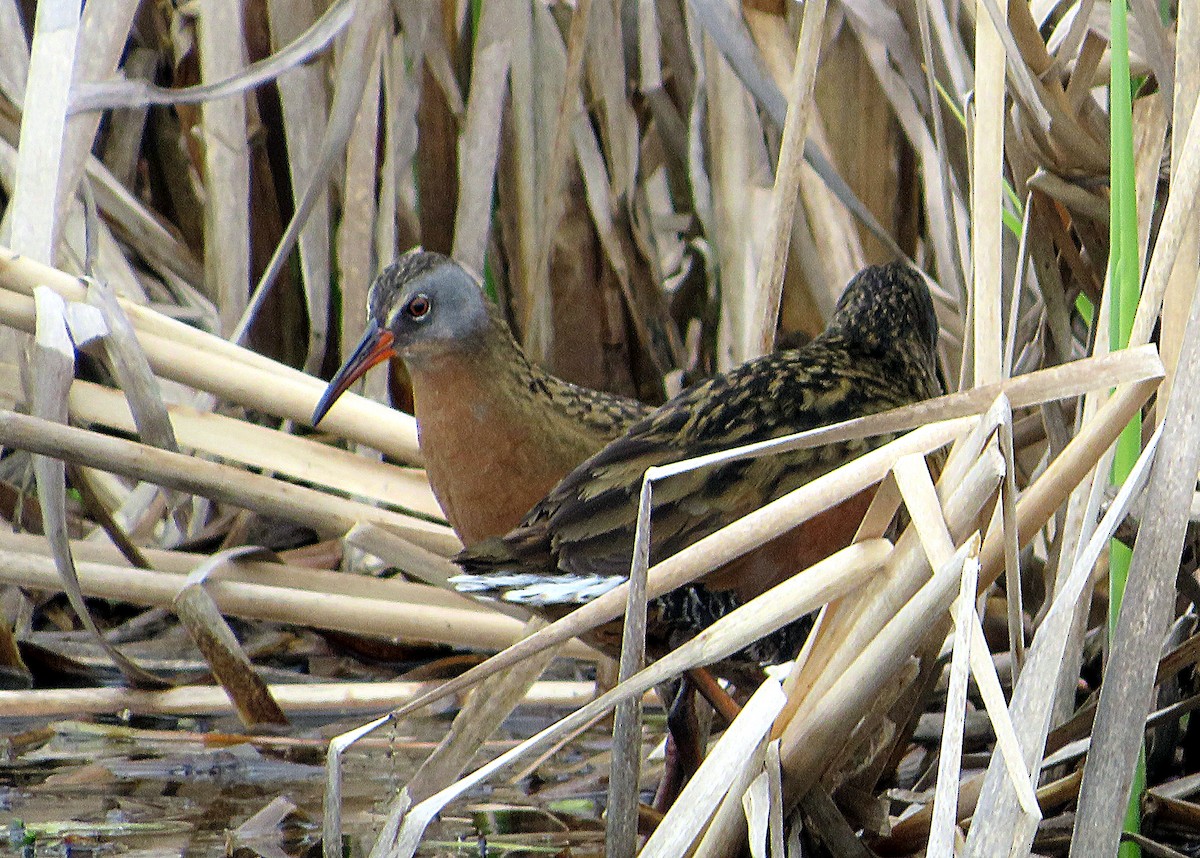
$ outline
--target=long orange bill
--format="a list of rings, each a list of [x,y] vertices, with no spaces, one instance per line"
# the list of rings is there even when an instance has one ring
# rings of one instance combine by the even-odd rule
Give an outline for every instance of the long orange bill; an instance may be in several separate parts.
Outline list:
[[[312,426],[317,426],[338,398],[360,377],[375,365],[396,354],[393,348],[394,334],[373,320],[368,323],[367,328],[351,356],[345,361],[331,380],[316,407],[312,416]]]

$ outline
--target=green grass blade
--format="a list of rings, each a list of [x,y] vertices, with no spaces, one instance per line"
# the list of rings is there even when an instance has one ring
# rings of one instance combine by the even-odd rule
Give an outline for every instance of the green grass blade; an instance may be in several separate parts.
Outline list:
[[[1110,248],[1108,280],[1112,292],[1111,347],[1122,348],[1128,344],[1139,296],[1138,225],[1135,192],[1131,86],[1128,43],[1127,6],[1125,0],[1116,0],[1111,4],[1112,27],[1110,97]],[[1110,553],[1110,636],[1115,630],[1128,574],[1131,551],[1114,540]],[[1127,426],[1118,440],[1112,474],[1113,484],[1120,484],[1127,476],[1140,451],[1141,421],[1136,418]],[[1139,755],[1124,825],[1125,831],[1140,832],[1140,804],[1145,785],[1144,753]],[[1138,858],[1142,852],[1135,843],[1122,843],[1118,853],[1121,858]]]

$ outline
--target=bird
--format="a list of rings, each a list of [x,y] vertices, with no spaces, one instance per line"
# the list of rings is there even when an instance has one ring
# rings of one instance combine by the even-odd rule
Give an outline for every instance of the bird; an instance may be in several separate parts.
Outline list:
[[[454,559],[464,572],[451,580],[460,591],[526,605],[555,619],[626,580],[631,558],[642,477],[648,468],[880,412],[940,395],[945,388],[937,358],[939,325],[928,288],[918,271],[899,262],[862,269],[847,285],[825,330],[801,348],[769,353],[687,389],[646,416],[565,476],[509,533],[471,545]],[[890,439],[877,436],[712,465],[657,481],[652,498],[650,563],[657,563],[722,527]],[[656,599],[647,608],[647,646],[650,657],[659,657],[736,607],[850,543],[873,494],[869,489],[697,581]],[[800,619],[734,658],[766,664],[791,659],[811,628],[812,616]],[[619,624],[594,631],[591,642],[612,652],[620,648]]]
[[[367,325],[356,348],[332,377],[311,418],[315,427],[345,390],[372,367],[396,355],[404,362],[411,380],[419,445],[433,493],[464,546],[507,533],[562,477],[650,411],[651,407],[631,398],[579,386],[553,376],[531,362],[514,339],[499,309],[488,299],[478,278],[450,257],[415,247],[384,268],[369,288]]]
[[[550,374],[529,359],[514,338],[498,307],[488,299],[478,278],[451,257],[415,247],[381,270],[368,291],[367,323],[358,344],[330,380],[313,413],[311,422],[315,428],[342,394],[368,370],[394,356],[403,360],[411,382],[419,445],[432,491],[456,534],[466,546],[507,533],[564,475],[653,410],[636,399],[576,385]],[[675,688],[663,688],[664,701],[676,699]]]

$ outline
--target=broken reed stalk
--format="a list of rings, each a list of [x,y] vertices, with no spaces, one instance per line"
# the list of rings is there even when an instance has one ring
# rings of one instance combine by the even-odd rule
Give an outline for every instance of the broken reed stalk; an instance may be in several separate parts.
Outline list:
[[[1017,505],[1017,529],[1019,545],[1024,547],[1047,522],[1115,440],[1123,427],[1141,408],[1157,388],[1161,378],[1150,378],[1121,388],[1097,410],[1094,419],[1082,427],[1067,446],[1023,493]],[[1002,532],[992,531],[986,535],[981,553],[980,589],[989,587],[1004,569],[1004,549]]]
[[[940,482],[943,492],[950,487],[960,487],[970,468],[978,468],[982,463],[977,461],[986,441],[1001,424],[1001,417],[1010,410],[999,400],[978,400],[986,391],[993,390],[1012,395],[1022,402],[1031,400],[1033,391],[1048,399],[1072,391],[1088,388],[1086,366],[1106,374],[1133,358],[1132,353],[1124,352],[1031,373],[996,385],[942,397],[944,403],[976,401],[982,410],[992,404],[988,414],[968,436],[956,443]],[[869,586],[863,593],[854,595],[850,603],[830,605],[799,659],[800,668],[787,678],[788,703],[780,719],[780,725],[789,720],[817,682],[818,672],[830,677],[838,676],[839,665],[829,667],[832,660],[850,658],[864,646],[873,630],[863,622],[862,607],[871,591]],[[919,586],[924,560],[906,548],[898,557],[908,558],[905,572],[887,577],[896,585],[880,611],[872,612],[882,622]],[[899,493],[891,506],[879,507],[889,495],[881,490],[863,524],[862,533],[868,535],[881,532],[892,518]],[[1147,378],[1162,378],[1162,364],[1155,355],[1147,352],[1135,360],[1146,361]],[[932,403],[919,403],[928,409]],[[911,545],[901,539],[901,546]],[[1127,380],[1138,379],[1136,373]],[[883,488],[894,485],[890,480]]]
[[[830,606],[813,635],[800,664],[787,683],[789,702],[777,724],[775,735],[780,737],[785,726],[802,718],[815,699],[826,692],[840,674],[892,616],[927,580],[929,566],[914,529],[909,527],[897,542],[898,550],[892,559],[888,574],[851,597]],[[990,421],[985,418],[966,439],[960,440],[943,473],[941,484],[954,487],[954,492],[947,499],[944,513],[953,535],[964,538],[983,504],[997,485],[1003,469],[1003,460],[994,447],[983,447]]]
[[[232,706],[224,690],[216,686],[186,686],[160,691],[148,691],[114,687],[67,689],[0,690],[0,707],[7,717],[74,717],[86,714],[112,714],[126,711],[144,715],[183,716],[233,714]],[[429,687],[429,682],[392,681],[388,682],[340,682],[268,685],[271,695],[290,714],[306,713],[361,714],[386,711],[413,699]],[[533,684],[524,698],[526,705],[580,707],[595,698],[595,683],[583,681],[544,681]],[[655,705],[654,694],[647,694],[646,705]]]
[[[213,579],[205,586],[223,614],[359,634],[392,637],[483,649],[498,649],[522,638],[521,622],[479,606],[420,603],[301,589],[252,582]],[[85,595],[149,606],[169,606],[187,580],[185,575],[129,568],[125,566],[82,561],[76,564],[81,587]],[[50,557],[0,550],[0,582],[55,592],[62,586]],[[565,654],[587,659],[594,653],[578,641],[571,641]]]
[[[785,699],[777,680],[769,678],[760,685],[737,717],[707,754],[701,766],[690,779],[645,844],[640,854],[641,858],[670,858],[687,854],[696,840],[700,839],[723,797],[740,777],[745,768],[762,769],[760,749],[773,721]]]
[[[337,572],[280,562],[243,558],[235,565],[226,565],[212,580],[235,583],[252,583],[267,586],[419,605],[429,605],[492,612],[490,607],[456,592],[427,584],[410,582],[397,577],[383,578]],[[173,550],[140,548],[140,552],[154,572],[184,576],[211,560],[211,555]],[[78,560],[117,566],[127,566],[129,562],[111,543],[85,540],[71,540],[72,555]],[[0,532],[0,550],[49,557],[50,549],[43,536]]]
[[[457,551],[460,544],[450,528],[403,515],[227,466],[121,439],[12,412],[0,411],[0,444],[112,472],[238,506],[305,525],[326,536],[340,536],[360,521],[377,523],[401,533],[414,544],[411,556],[388,558],[418,575],[427,567],[446,573],[453,566],[444,557]]]
[[[896,563],[908,563],[889,574],[887,590],[870,597],[870,588],[854,598],[860,605],[849,611],[840,606],[830,610],[845,619],[840,620],[842,631],[823,642],[819,638],[797,677],[797,685],[807,689],[798,695],[800,700],[824,693],[863,649],[876,631],[924,580],[925,561],[905,535],[899,540]],[[1146,400],[1157,385],[1158,379],[1153,378],[1121,387],[1022,496],[1017,509],[1018,540],[1023,546],[1040,529],[1111,443],[1120,427],[1113,423],[1114,419],[1134,413]],[[988,587],[1004,567],[1004,542],[1002,533],[992,529],[985,537],[981,555],[982,568],[980,588]],[[953,455],[942,478],[944,485],[959,486],[962,472],[956,469],[971,460],[973,456]],[[821,634],[823,638],[830,635],[823,621]],[[794,706],[790,703],[784,714],[785,721]],[[876,607],[866,608],[867,599],[872,599]],[[947,517],[953,522],[952,510],[947,506]]]
[[[419,512],[439,519],[443,515],[422,471],[372,460],[311,439],[185,405],[175,404],[167,406],[176,438],[180,447],[309,483]],[[69,409],[74,420],[132,434],[137,432],[126,398],[120,390],[76,379],[69,393]],[[0,364],[0,382],[24,401],[16,366]]]
[[[1080,607],[1089,603],[1093,569],[1117,525],[1125,516],[1132,500],[1145,482],[1148,464],[1156,449],[1159,436],[1158,432],[1149,442],[1131,477],[1125,483],[1102,520],[1077,553],[1072,550],[1073,564],[1064,566],[1051,603],[1033,638],[1027,670],[1014,685],[1010,707],[1023,747],[1024,763],[1029,766],[1042,764],[1055,701],[1054,695],[1046,695],[1046,688],[1062,684],[1058,674],[1076,675],[1078,661],[1065,661],[1063,656],[1077,623],[1074,616],[1086,614]],[[991,765],[980,789],[975,789],[971,802],[978,800],[978,814],[967,842],[967,856],[987,855],[995,843],[1013,841],[1018,811],[1015,793],[998,765]]]
[[[803,767],[816,762],[812,757],[802,758],[804,739],[815,729],[830,731],[826,738],[835,745],[846,739],[859,716],[853,707],[866,705],[897,668],[905,662],[953,596],[953,581],[931,590],[927,559],[914,528],[909,527],[899,540],[889,564],[888,575],[878,578],[873,592],[865,588],[861,598],[848,601],[842,624],[830,626],[829,641],[836,641],[835,647],[801,699],[800,706],[779,733],[785,768],[793,785],[814,774]],[[978,465],[949,502],[945,514],[951,531],[961,541],[998,485],[1002,474],[1002,459],[994,449],[978,460]],[[838,722],[827,722],[818,714],[838,688],[847,688],[842,679],[855,663],[867,671],[860,690],[867,696],[844,696]],[[907,625],[894,622],[902,611],[909,617]],[[860,662],[869,651],[882,660]],[[887,644],[874,643],[886,637]],[[925,601],[916,603],[921,592]]]

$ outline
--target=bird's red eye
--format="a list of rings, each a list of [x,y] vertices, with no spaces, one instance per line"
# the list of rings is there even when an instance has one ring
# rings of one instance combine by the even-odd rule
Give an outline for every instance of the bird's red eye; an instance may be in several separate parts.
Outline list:
[[[422,294],[418,294],[411,298],[405,308],[406,315],[415,320],[419,320],[427,316],[431,309],[431,302],[427,295]]]

